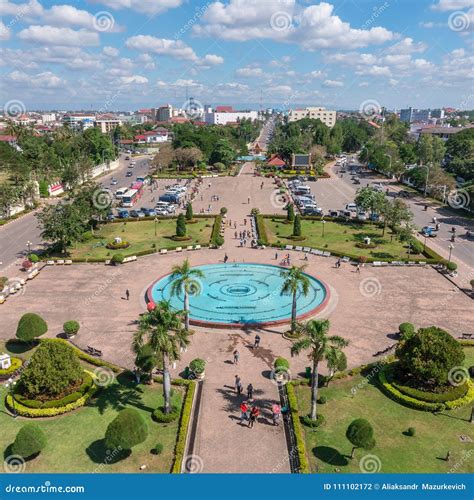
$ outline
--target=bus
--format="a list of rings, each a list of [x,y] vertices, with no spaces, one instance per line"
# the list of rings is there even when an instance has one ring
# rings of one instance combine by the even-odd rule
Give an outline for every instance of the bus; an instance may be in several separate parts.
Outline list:
[[[133,183],[132,184],[130,188],[131,189],[137,190],[139,192],[139,196],[141,196],[143,194],[144,188],[144,182],[142,181],[137,181]]]
[[[115,193],[115,197],[118,199],[122,199],[123,197],[127,192],[129,188],[127,187],[124,187],[117,189]]]
[[[133,189],[129,189],[122,198],[122,202],[121,203],[122,207],[132,207],[136,204],[140,197],[140,196],[137,190]]]

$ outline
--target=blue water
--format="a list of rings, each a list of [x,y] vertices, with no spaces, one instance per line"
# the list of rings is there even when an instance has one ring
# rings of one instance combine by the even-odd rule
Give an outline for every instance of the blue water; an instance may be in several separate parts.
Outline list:
[[[197,266],[206,276],[200,280],[201,288],[200,294],[190,296],[190,318],[196,320],[227,324],[244,323],[261,323],[284,320],[291,318],[292,297],[280,293],[283,278],[279,276],[282,268],[276,266],[259,264],[220,264]],[[302,315],[312,310],[321,304],[326,296],[326,290],[320,281],[307,274],[310,281],[310,290],[307,296],[301,294],[297,295],[297,314]],[[171,296],[171,286],[172,282],[169,275],[163,278],[152,286],[152,298],[155,303],[161,300],[169,300],[174,308],[183,310],[183,296]]]

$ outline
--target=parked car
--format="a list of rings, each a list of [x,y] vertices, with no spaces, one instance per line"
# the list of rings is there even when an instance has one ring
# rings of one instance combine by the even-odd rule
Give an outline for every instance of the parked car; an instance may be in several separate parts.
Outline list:
[[[346,204],[345,209],[350,212],[357,212],[357,205],[354,203],[348,203],[350,204]]]
[[[117,179],[113,177],[111,180],[111,185],[116,185],[118,184],[118,180]]]
[[[130,217],[130,215],[129,211],[126,210],[122,210],[118,212],[118,217],[121,219],[126,219]]]
[[[358,212],[357,215],[357,219],[363,221],[367,220],[367,216],[365,212]]]
[[[113,213],[109,213],[106,218],[108,221],[112,221],[115,220],[115,215]]]
[[[374,222],[375,222],[379,221],[380,217],[379,214],[375,213],[371,213],[369,217],[370,220]]]
[[[130,213],[130,217],[134,218],[138,218],[139,216],[139,212],[136,210],[131,210]]]
[[[338,211],[336,210],[329,210],[328,215],[331,217],[337,217],[338,215]]]
[[[339,216],[342,217],[351,218],[352,214],[352,212],[347,210],[340,210],[339,212]]]
[[[435,227],[431,226],[424,226],[421,230],[421,234],[424,236],[431,237],[435,237],[437,236],[437,232]]]
[[[323,209],[319,207],[315,206],[309,206],[304,208],[304,215],[322,215],[323,213]]]
[[[126,173],[126,177],[132,177],[133,173],[131,171],[127,171]]]

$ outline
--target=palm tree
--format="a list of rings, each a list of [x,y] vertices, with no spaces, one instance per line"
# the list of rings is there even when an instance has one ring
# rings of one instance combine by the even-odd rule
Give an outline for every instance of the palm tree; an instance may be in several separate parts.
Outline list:
[[[295,333],[297,308],[296,301],[298,292],[301,292],[305,296],[309,293],[310,287],[310,281],[304,272],[305,266],[297,267],[299,266],[293,266],[289,269],[285,269],[280,272],[280,275],[284,280],[280,291],[281,295],[292,295],[292,308],[291,329],[291,333]]]
[[[183,293],[184,299],[185,325],[186,331],[189,331],[189,295],[199,295],[202,288],[198,278],[204,278],[204,273],[198,269],[192,269],[188,259],[186,259],[181,266],[177,265],[172,267],[171,280],[173,280],[171,290],[171,294],[177,296],[181,293]]]
[[[319,362],[325,360],[330,362],[341,357],[342,348],[347,346],[349,342],[343,338],[338,336],[327,336],[330,324],[328,320],[311,320],[303,324],[298,325],[298,332],[302,337],[294,342],[291,348],[291,355],[299,355],[301,352],[309,350],[308,357],[312,362],[311,395],[311,411],[310,416],[312,420],[316,420],[317,413],[318,375],[318,368]]]
[[[180,348],[184,348],[189,344],[188,333],[182,326],[182,311],[175,311],[168,301],[161,301],[150,311],[142,315],[139,321],[139,328],[134,336],[132,345],[133,351],[137,354],[142,353],[144,345],[149,345],[153,352],[157,354],[162,359],[163,365],[163,384],[164,406],[164,413],[168,413],[171,411],[170,400],[170,394],[171,384],[169,368],[170,362],[180,359]]]

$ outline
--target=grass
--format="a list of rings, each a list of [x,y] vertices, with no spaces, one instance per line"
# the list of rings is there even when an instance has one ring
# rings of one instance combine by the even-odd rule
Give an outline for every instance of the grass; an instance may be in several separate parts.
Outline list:
[[[160,424],[152,420],[151,416],[154,409],[163,404],[161,384],[145,385],[136,385],[127,374],[120,374],[111,386],[105,387],[89,405],[74,412],[58,417],[34,420],[47,435],[47,446],[39,456],[27,462],[25,472],[44,473],[139,472],[139,467],[144,463],[147,467],[144,472],[168,473],[172,465],[178,428],[178,420],[169,424]],[[148,425],[149,433],[146,441],[134,447],[131,454],[122,459],[118,453],[107,451],[103,440],[107,426],[114,419],[118,412],[127,407],[133,407],[141,413]],[[0,390],[0,426],[2,430],[0,434],[0,446],[4,453],[4,459],[11,454],[9,448],[20,428],[32,419],[19,418],[14,419],[5,412],[4,402],[6,390],[3,385]],[[159,455],[154,455],[149,452],[158,443],[163,444],[163,452]],[[173,387],[175,400],[181,399],[185,390]]]
[[[79,259],[94,258],[103,259],[110,258],[116,253],[122,253],[126,255],[132,255],[137,252],[155,249],[172,249],[180,246],[197,245],[207,245],[210,240],[214,218],[209,216],[208,218],[197,218],[195,223],[187,225],[187,234],[191,239],[180,242],[172,239],[176,232],[176,219],[161,219],[156,223],[157,233],[155,237],[155,224],[154,220],[138,221],[128,221],[106,224],[96,231],[94,239],[86,242],[80,242],[69,250],[70,257]],[[104,246],[111,241],[117,236],[130,243],[128,248],[121,250],[110,250]]]
[[[383,259],[396,260],[408,258],[407,247],[394,237],[391,242],[391,231],[387,228],[383,237],[382,230],[377,224],[359,224],[350,222],[346,223],[327,221],[324,226],[324,238],[322,234],[323,224],[318,220],[301,220],[303,240],[297,242],[288,237],[292,236],[293,224],[285,224],[284,219],[264,218],[270,244],[275,244],[279,242],[284,245],[289,244],[304,246],[355,256],[364,256],[375,259]],[[377,246],[371,249],[358,248],[355,243],[363,243],[365,237],[369,237]],[[415,260],[422,260],[424,256],[411,254],[410,259]]]
[[[361,374],[353,377],[332,381],[328,388],[322,388],[319,393],[327,398],[327,404],[317,406],[326,419],[325,424],[314,432],[303,426],[305,435],[306,448],[311,470],[326,473],[334,472],[353,473],[361,472],[359,462],[365,455],[375,455],[380,460],[381,466],[380,472],[389,473],[419,473],[474,472],[474,442],[460,442],[460,435],[472,435],[472,426],[469,422],[471,411],[471,405],[450,412],[446,411],[437,415],[404,407],[388,398],[370,381]],[[377,445],[371,450],[357,449],[353,460],[349,458],[352,446],[344,435],[348,426],[355,418],[365,418],[372,424]],[[310,390],[308,386],[301,385],[295,387],[301,416],[308,413],[310,409]],[[466,366],[470,365],[474,356],[474,349],[466,348]],[[416,431],[415,437],[411,437],[404,434],[409,427],[414,427]],[[449,450],[451,454],[450,462],[444,460]]]

